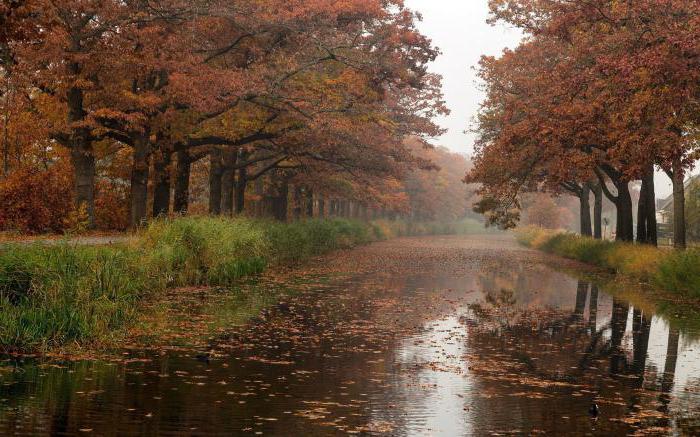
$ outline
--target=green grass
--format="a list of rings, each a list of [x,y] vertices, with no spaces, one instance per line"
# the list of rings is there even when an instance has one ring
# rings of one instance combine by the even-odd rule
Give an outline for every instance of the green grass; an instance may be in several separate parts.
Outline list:
[[[111,246],[79,246],[66,241],[57,245],[11,245],[0,248],[0,350],[25,352],[44,351],[74,344],[95,346],[112,343],[125,333],[123,328],[133,325],[139,315],[144,299],[153,299],[168,288],[187,286],[230,286],[243,277],[261,273],[268,265],[296,262],[337,249],[347,248],[400,235],[423,235],[429,233],[451,233],[466,232],[475,227],[472,223],[459,225],[413,224],[402,222],[367,223],[342,219],[300,221],[288,224],[259,220],[198,217],[156,221],[138,234],[130,243]]]
[[[700,298],[700,249],[690,249],[685,251],[665,250],[645,245],[596,240],[574,234],[529,227],[521,229],[516,233],[518,241],[523,245],[567,258],[576,260],[632,277],[668,291],[695,298]]]

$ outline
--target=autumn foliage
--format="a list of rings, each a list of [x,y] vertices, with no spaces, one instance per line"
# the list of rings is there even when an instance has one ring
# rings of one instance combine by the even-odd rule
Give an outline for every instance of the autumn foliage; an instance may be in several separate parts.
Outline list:
[[[0,185],[0,229],[26,233],[60,232],[71,226],[66,221],[73,209],[72,194],[70,175],[65,166],[57,165],[44,170],[27,167],[13,171]]]
[[[616,235],[621,240],[655,244],[656,233],[654,171],[663,170],[673,180],[675,213],[674,236],[678,247],[685,246],[683,179],[697,157],[698,102],[700,75],[700,5],[693,1],[672,1],[642,0],[631,2],[613,2],[606,0],[577,0],[564,2],[545,0],[490,0],[493,22],[504,22],[522,29],[526,37],[517,48],[504,51],[500,57],[483,57],[479,70],[488,94],[478,117],[479,138],[474,168],[466,180],[481,183],[483,199],[478,208],[492,223],[510,227],[519,221],[520,197],[525,192],[542,191],[557,195],[565,193],[580,197],[582,233],[591,235],[590,195],[597,192],[597,200],[604,194],[617,208]],[[641,181],[639,208],[634,215],[630,183]],[[599,230],[600,213],[597,208],[595,229]]]
[[[440,174],[422,151],[430,148],[428,141],[442,132],[432,119],[447,112],[441,95],[441,79],[427,70],[439,51],[416,29],[417,15],[397,0],[301,1],[278,0],[206,1],[167,0],[156,4],[107,0],[16,0],[2,6],[0,109],[5,113],[0,128],[4,185],[19,168],[49,166],[64,169],[72,182],[73,210],[55,214],[87,214],[87,226],[114,229],[141,226],[154,217],[198,211],[215,215],[247,214],[281,219],[316,216],[460,215],[412,197],[406,179],[422,170],[428,179]],[[52,226],[40,230],[61,230]]]

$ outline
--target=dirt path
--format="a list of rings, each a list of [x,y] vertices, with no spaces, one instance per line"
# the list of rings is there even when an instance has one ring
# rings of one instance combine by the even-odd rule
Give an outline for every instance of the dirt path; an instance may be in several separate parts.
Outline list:
[[[62,236],[58,235],[52,236],[36,236],[22,237],[18,238],[9,236],[4,236],[0,237],[0,247],[17,244],[24,245],[38,244],[51,245],[63,244],[64,243],[79,245],[94,246],[118,244],[128,242],[133,236],[123,233],[121,234],[99,235],[91,235],[75,237]]]

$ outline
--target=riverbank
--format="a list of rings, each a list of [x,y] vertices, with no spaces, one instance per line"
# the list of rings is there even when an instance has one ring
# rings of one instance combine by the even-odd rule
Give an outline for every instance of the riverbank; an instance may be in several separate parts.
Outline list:
[[[385,221],[370,223],[342,219],[312,220],[284,224],[267,221],[200,217],[157,221],[124,242],[108,245],[86,245],[68,240],[58,244],[10,244],[0,248],[0,352],[41,352],[70,345],[97,347],[118,343],[127,328],[137,321],[146,302],[157,300],[168,289],[197,286],[216,287],[230,287],[241,278],[260,273],[271,265],[293,263],[334,250],[351,247],[398,236],[434,233],[466,232],[475,228],[473,223],[445,225],[429,224],[419,225]]]
[[[689,249],[685,251],[668,250],[644,245],[597,240],[573,234],[533,227],[527,227],[516,232],[518,242],[524,246],[582,262],[633,278],[670,292],[694,299],[700,299],[700,249]]]

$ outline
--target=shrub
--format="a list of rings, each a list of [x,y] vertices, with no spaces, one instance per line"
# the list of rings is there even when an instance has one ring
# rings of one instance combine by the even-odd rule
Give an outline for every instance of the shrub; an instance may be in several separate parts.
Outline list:
[[[99,179],[96,184],[95,201],[95,221],[97,229],[108,230],[125,231],[129,225],[129,185],[125,184],[120,180],[104,179]]]
[[[70,169],[64,164],[56,164],[43,171],[38,171],[32,168],[24,168],[13,171],[8,177],[0,181],[0,230],[33,234],[50,232],[59,233],[64,230],[64,220],[72,210],[73,206],[72,195],[72,186]]]
[[[139,250],[145,254],[147,264],[170,286],[197,285],[228,285],[240,277],[262,271],[265,265],[265,259],[269,251],[269,243],[264,233],[264,226],[251,220],[202,217],[188,217],[186,218],[157,220],[148,226],[139,236],[137,245]]]

